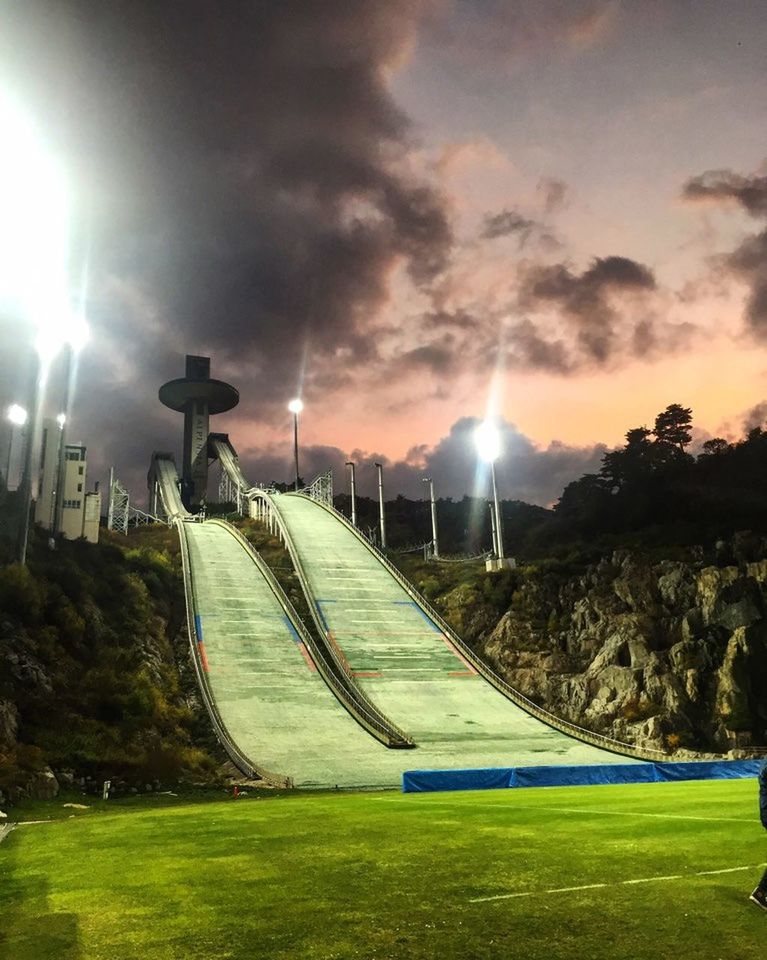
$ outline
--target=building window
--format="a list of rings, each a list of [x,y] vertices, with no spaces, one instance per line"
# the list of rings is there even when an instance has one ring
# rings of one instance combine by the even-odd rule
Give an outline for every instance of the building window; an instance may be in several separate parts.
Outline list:
[[[66,459],[69,461],[79,461],[81,458],[79,450],[67,450],[66,455]]]
[[[81,509],[81,499],[65,499],[63,502],[63,507],[66,509]]]
[[[82,476],[84,473],[84,467],[82,466],[81,465],[78,469],[78,475]]]
[[[77,487],[77,491],[78,493],[82,492],[83,485],[82,483],[78,483]]]

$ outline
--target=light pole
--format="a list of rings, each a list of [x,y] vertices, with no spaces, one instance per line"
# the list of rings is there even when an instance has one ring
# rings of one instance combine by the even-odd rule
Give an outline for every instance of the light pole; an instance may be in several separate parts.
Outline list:
[[[294,398],[288,405],[289,412],[293,413],[294,423],[294,448],[295,470],[295,491],[299,491],[299,469],[298,446],[298,415],[302,412],[304,405],[300,398]]]
[[[432,528],[432,554],[435,559],[439,558],[438,536],[437,529],[437,516],[433,482],[431,477],[423,477],[422,482],[429,484]]]
[[[356,481],[355,472],[356,474],[355,462],[349,461],[344,464],[350,468],[350,479],[351,501],[351,521],[353,526],[356,526]]]
[[[495,513],[496,540],[494,547],[499,569],[504,566],[503,536],[502,529],[502,518],[499,503],[495,470],[495,462],[501,453],[500,436],[497,428],[492,422],[485,420],[476,428],[474,436],[476,447],[481,459],[490,464],[492,481],[494,509]]]
[[[8,407],[6,417],[10,424],[10,430],[7,461],[5,479],[6,490],[9,490],[12,452],[13,450],[13,443],[16,426],[23,430],[28,418],[27,410],[17,404],[13,404]]]
[[[384,501],[383,480],[382,475],[383,467],[381,463],[375,462],[378,473],[379,505],[380,519],[381,547],[385,550],[387,546],[386,539],[385,518]]]
[[[492,551],[493,555],[497,556],[497,536],[494,504],[491,501],[488,505],[490,514],[491,526],[491,535]]]
[[[3,213],[0,235],[0,298],[35,330],[36,367],[33,382],[30,386],[29,421],[21,487],[22,516],[17,545],[17,560],[24,565],[26,558],[31,503],[36,486],[44,393],[51,364],[61,347],[68,341],[76,350],[87,337],[87,327],[81,317],[74,316],[71,307],[68,272],[70,220],[68,191],[62,171],[33,125],[0,90],[0,135],[4,147],[0,154],[0,209]]]
[[[52,503],[51,533],[54,538],[59,529],[62,505],[62,490],[64,482],[64,463],[66,414],[62,412],[57,415],[56,420],[60,431],[57,449],[57,459],[56,482]]]

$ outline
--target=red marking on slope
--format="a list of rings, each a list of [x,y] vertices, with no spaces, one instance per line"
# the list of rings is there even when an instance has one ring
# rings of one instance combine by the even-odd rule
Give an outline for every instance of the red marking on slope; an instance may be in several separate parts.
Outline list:
[[[201,640],[198,644],[198,648],[201,661],[203,668],[205,672],[209,672],[209,666],[204,644]]]
[[[446,635],[442,634],[442,638],[445,644],[452,653],[463,663],[466,668],[472,675],[476,675],[477,671],[470,662],[466,660],[460,652]]]
[[[353,671],[353,677],[381,677],[382,673],[379,671]]]
[[[476,675],[476,671],[470,670],[466,670],[464,671],[450,671],[449,674],[450,676],[463,677],[470,677]]]
[[[317,669],[316,665],[310,655],[303,642],[298,644],[298,646],[300,651],[310,670],[316,673]]]

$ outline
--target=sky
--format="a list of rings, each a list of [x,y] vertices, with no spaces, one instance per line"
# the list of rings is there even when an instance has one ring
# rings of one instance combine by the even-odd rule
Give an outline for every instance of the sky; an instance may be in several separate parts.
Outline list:
[[[71,195],[68,276],[92,331],[80,355],[68,437],[88,443],[91,478],[104,477],[110,464],[140,502],[151,450],[181,451],[181,418],[158,403],[158,386],[183,372],[185,353],[210,355],[213,375],[239,388],[240,407],[211,421],[211,430],[228,432],[250,479],[290,479],[293,429],[286,403],[301,394],[301,467],[307,479],[331,465],[342,490],[344,461],[357,460],[360,492],[374,493],[374,460],[385,463],[387,495],[423,496],[422,476],[433,475],[437,495],[458,497],[482,488],[470,435],[479,419],[491,414],[503,426],[504,452],[496,467],[502,496],[552,504],[569,481],[598,469],[602,454],[672,402],[692,407],[698,442],[712,436],[738,437],[767,411],[767,64],[767,13],[761,0],[472,0],[247,0],[170,2],[57,0],[0,1],[0,90],[26,113],[65,174]],[[0,310],[0,402],[5,406],[23,395],[32,369],[32,334],[18,311]],[[60,407],[62,361],[50,381],[49,409]]]

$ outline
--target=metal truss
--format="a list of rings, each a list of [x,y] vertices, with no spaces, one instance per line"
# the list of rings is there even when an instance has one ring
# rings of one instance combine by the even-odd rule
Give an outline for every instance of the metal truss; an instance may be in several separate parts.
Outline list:
[[[313,499],[333,507],[333,481],[332,472],[330,469],[319,476],[308,486],[304,488],[301,492]]]
[[[128,530],[130,511],[130,498],[128,492],[114,475],[114,471],[110,469],[110,480],[109,503],[107,521],[107,529],[116,530],[126,535]]]
[[[110,470],[110,490],[107,520],[107,528],[127,535],[129,527],[159,523],[171,525],[167,520],[130,505],[130,494],[114,475],[114,471]]]

